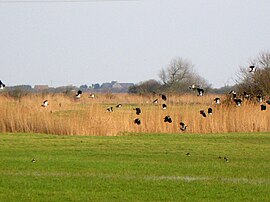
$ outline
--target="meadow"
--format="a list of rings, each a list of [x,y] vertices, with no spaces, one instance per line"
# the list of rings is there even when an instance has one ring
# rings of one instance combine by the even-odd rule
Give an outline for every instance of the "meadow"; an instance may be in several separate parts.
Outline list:
[[[0,133],[0,201],[270,201],[270,180],[269,176],[270,164],[270,133],[239,133],[217,134],[174,134],[130,133],[123,136],[64,136],[24,133]]]
[[[0,112],[1,116],[0,123],[0,132],[15,132],[38,133],[65,135],[98,136],[109,136],[124,135],[131,132],[156,133],[184,133],[180,129],[179,123],[183,122],[188,126],[185,133],[215,133],[238,132],[265,132],[270,131],[270,115],[269,110],[261,111],[260,106],[261,103],[255,102],[244,101],[241,107],[237,107],[234,102],[228,102],[226,95],[206,95],[201,97],[194,94],[178,95],[167,95],[168,99],[164,102],[159,95],[145,95],[145,96],[126,94],[97,94],[95,98],[89,98],[89,94],[84,93],[80,99],[76,99],[75,94],[32,94],[15,99],[4,94],[0,94]],[[200,110],[206,110],[211,107],[213,110],[213,114],[206,117],[201,116]],[[165,123],[163,118],[169,114],[173,121],[172,123]],[[222,99],[220,105],[215,104],[214,98],[218,96]],[[142,111],[141,115],[136,115],[134,108],[140,107]],[[48,107],[41,107],[43,100],[48,100],[49,104]],[[135,118],[140,118],[141,125],[134,124]],[[167,109],[163,110],[161,106],[162,102],[167,104]],[[113,112],[107,112],[107,107],[113,107]],[[122,108],[116,108],[116,104],[122,104]],[[158,104],[152,103],[154,99],[158,99]]]

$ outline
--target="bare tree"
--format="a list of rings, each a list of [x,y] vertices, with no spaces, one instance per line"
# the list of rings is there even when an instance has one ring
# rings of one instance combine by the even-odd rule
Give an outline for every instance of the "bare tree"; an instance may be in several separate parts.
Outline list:
[[[241,92],[247,92],[254,96],[259,95],[269,95],[270,93],[270,51],[264,51],[260,53],[259,53],[257,57],[253,59],[252,59],[248,62],[248,66],[244,67],[240,67],[240,70],[238,74],[237,85],[238,83],[238,90]],[[252,72],[249,71],[249,66],[254,66],[256,67],[256,71]]]
[[[193,69],[194,66],[189,60],[181,58],[174,58],[166,68],[161,69],[159,76],[166,90],[177,92],[183,92],[188,91],[190,85],[194,85],[202,87],[208,87],[207,81],[197,74]]]

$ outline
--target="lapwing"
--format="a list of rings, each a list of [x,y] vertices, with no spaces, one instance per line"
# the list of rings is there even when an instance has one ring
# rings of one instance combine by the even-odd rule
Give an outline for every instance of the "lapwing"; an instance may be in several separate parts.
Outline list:
[[[261,111],[265,111],[266,109],[266,105],[262,104],[261,107]]]
[[[270,105],[270,100],[267,100],[266,103]]]
[[[162,94],[161,95],[162,100],[166,101],[167,99],[166,95]]]
[[[256,96],[258,100],[259,103],[263,102],[263,96],[259,95],[257,96]]]
[[[0,90],[3,90],[5,88],[5,84],[0,80]]]
[[[185,123],[181,122],[179,123],[180,125],[180,130],[182,131],[186,131],[187,127]]]
[[[36,159],[34,157],[31,161],[32,163],[36,163]]]
[[[95,98],[95,94],[93,93],[92,92],[89,96],[89,98]]]
[[[167,109],[167,105],[166,104],[162,104],[162,108],[163,110]]]
[[[141,124],[141,120],[138,118],[137,117],[134,121],[135,124],[140,125]]]
[[[251,72],[251,73],[256,71],[256,67],[253,65],[251,66],[249,66],[249,72]]]
[[[79,89],[76,95],[76,98],[80,98],[82,94],[82,91],[80,90]]]
[[[43,101],[43,104],[40,106],[44,107],[47,107],[49,105],[48,100]]]
[[[116,108],[121,108],[122,106],[122,104],[118,104],[117,103]]]
[[[216,104],[220,104],[220,98],[218,97],[214,99],[214,100]]]
[[[138,108],[133,109],[136,111],[136,115],[140,115],[141,114],[141,110],[142,109]]]
[[[206,114],[204,110],[200,110],[200,114],[204,117],[206,117]]]
[[[191,154],[189,152],[185,155],[190,156]]]
[[[158,102],[158,99],[156,99],[152,102],[155,104],[159,103]]]
[[[228,157],[224,157],[225,162],[229,162],[229,161]]]
[[[237,106],[241,106],[242,100],[239,98],[234,98],[234,102],[235,102]]]
[[[170,116],[168,114],[166,117],[165,115],[164,122],[172,123],[172,120]]]
[[[189,90],[190,89],[194,91],[196,90],[196,88],[195,84],[191,84],[193,85],[189,86]]]
[[[110,107],[108,108],[107,109],[108,112],[113,112],[113,107]]]
[[[244,92],[243,95],[244,93],[244,98],[247,99],[251,98],[250,97],[250,93],[249,95],[245,90]]]
[[[203,96],[204,94],[204,89],[200,88],[197,88],[198,94],[198,96]]]
[[[213,109],[212,108],[208,108],[208,115],[212,115],[213,113]]]
[[[233,95],[231,96],[234,98],[236,98],[236,92],[233,90],[228,93]]]

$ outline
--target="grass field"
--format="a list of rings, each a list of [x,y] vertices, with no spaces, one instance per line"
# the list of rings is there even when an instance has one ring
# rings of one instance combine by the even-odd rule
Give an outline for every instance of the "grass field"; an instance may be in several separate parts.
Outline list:
[[[62,136],[22,133],[0,133],[0,201],[270,201],[270,133],[241,133],[219,134],[146,134],[138,133],[125,136],[108,137],[98,136]],[[224,157],[228,157],[228,162],[224,161]],[[37,159],[35,163],[31,162],[33,158]]]

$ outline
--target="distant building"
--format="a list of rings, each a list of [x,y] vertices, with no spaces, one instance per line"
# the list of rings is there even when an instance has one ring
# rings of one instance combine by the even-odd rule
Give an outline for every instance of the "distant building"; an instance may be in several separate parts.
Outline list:
[[[118,83],[117,81],[113,81],[110,83],[104,83],[100,86],[99,90],[102,91],[118,92],[125,93],[123,92],[128,92],[129,88],[129,87],[134,86],[134,83]]]

